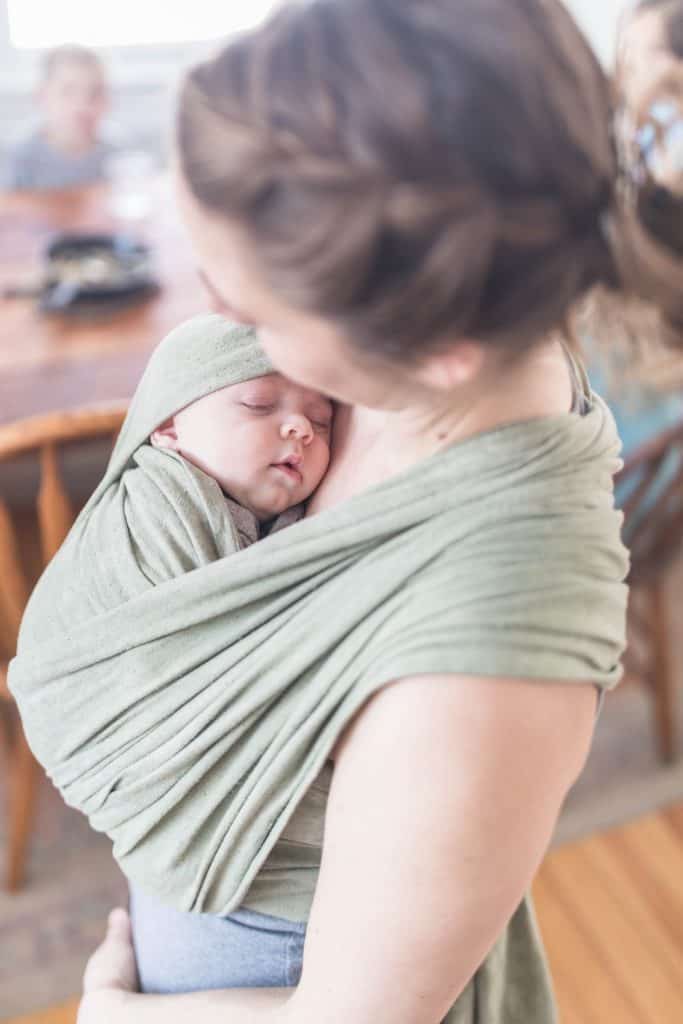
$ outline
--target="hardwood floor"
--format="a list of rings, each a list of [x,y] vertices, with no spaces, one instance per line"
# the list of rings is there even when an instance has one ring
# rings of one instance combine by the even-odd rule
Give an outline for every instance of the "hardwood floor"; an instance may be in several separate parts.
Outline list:
[[[77,1001],[73,1001],[68,1004],[38,1013],[11,1019],[7,1024],[75,1024],[77,1008]]]
[[[562,1024],[601,1024],[613,1021],[619,1024],[679,1024],[683,1019],[683,804],[622,827],[560,848],[547,857],[534,886],[536,907],[554,977]]]
[[[537,911],[555,982],[562,1024],[679,1024],[683,1021],[683,804],[614,830],[559,848],[547,856],[534,886]],[[75,1002],[51,1011],[14,1019],[7,1024],[75,1024],[76,1006]]]

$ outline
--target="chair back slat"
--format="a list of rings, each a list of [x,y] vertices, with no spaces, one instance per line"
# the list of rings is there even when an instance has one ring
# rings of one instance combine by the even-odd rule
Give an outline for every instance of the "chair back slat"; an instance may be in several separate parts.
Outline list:
[[[43,561],[46,565],[54,556],[64,540],[75,518],[73,507],[60,475],[55,445],[51,443],[43,446],[41,450],[41,482],[37,500],[37,504]]]
[[[24,608],[29,595],[29,586],[20,561],[16,533],[9,510],[5,502],[0,499],[0,616],[4,640],[12,652],[16,649],[16,641]]]

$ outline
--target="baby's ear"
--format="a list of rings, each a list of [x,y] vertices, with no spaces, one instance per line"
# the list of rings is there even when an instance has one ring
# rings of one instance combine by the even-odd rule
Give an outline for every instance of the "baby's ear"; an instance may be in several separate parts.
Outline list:
[[[176,451],[178,450],[178,442],[177,431],[174,417],[171,417],[154,430],[150,437],[150,442],[154,447],[170,449]]]

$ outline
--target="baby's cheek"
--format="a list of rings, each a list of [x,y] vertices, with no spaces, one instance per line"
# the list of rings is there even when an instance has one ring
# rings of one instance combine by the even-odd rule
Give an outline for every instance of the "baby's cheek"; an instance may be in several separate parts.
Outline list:
[[[227,438],[227,442],[224,446],[224,456],[226,464],[230,465],[232,472],[244,479],[257,478],[270,461],[267,454],[261,446],[257,446],[250,442],[250,438],[237,434]]]
[[[322,449],[317,474],[317,483],[323,478],[329,467],[330,461],[330,451],[329,446],[324,445]]]

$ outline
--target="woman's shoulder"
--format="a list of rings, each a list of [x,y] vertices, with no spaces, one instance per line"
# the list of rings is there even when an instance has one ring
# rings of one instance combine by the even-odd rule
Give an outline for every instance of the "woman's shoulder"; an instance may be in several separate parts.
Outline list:
[[[372,693],[350,720],[337,741],[330,756],[337,766],[343,758],[357,756],[368,757],[375,748],[378,752],[391,748],[396,755],[409,756],[410,745],[423,733],[428,734],[430,743],[451,745],[465,741],[473,729],[488,728],[500,732],[501,748],[511,743],[514,747],[527,730],[536,728],[546,736],[568,730],[576,743],[575,753],[578,765],[583,763],[600,701],[594,684],[586,682],[529,678],[478,677],[454,673],[407,676],[393,680]],[[368,734],[373,736],[373,744],[365,745]]]

